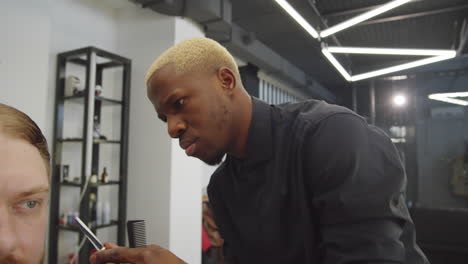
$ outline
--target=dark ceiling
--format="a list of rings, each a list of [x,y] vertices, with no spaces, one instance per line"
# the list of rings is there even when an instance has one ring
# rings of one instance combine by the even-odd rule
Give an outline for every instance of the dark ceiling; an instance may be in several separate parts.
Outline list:
[[[401,6],[391,11],[335,34],[336,39],[343,46],[406,48],[437,49],[457,49],[460,41],[460,33],[464,18],[468,18],[468,0],[417,0]],[[272,0],[232,0],[232,21],[247,31],[254,33],[258,39],[321,83],[337,95],[341,95],[344,90],[348,90],[350,84],[344,80],[322,55],[319,41],[310,37],[295,21]],[[331,26],[357,15],[379,5],[389,2],[388,0],[288,0],[290,4],[317,29],[325,28],[324,22]],[[336,57],[345,65],[349,65],[354,73],[359,73],[405,62],[415,58],[400,56],[340,55]],[[338,45],[332,36],[322,40],[330,45]],[[312,7],[314,2],[320,18]]]

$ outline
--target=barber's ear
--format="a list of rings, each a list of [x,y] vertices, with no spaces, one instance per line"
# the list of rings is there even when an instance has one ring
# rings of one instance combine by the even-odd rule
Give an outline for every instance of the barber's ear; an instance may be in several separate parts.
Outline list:
[[[218,78],[221,83],[223,89],[226,91],[230,93],[233,91],[236,86],[236,79],[235,75],[232,70],[226,67],[221,67],[218,71]]]

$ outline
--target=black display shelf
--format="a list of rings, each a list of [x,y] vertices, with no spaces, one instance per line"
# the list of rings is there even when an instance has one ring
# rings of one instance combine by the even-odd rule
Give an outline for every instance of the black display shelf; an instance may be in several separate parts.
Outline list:
[[[57,59],[53,153],[52,158],[53,169],[51,181],[50,220],[48,259],[50,264],[58,264],[60,237],[60,231],[79,231],[76,227],[59,225],[61,197],[61,191],[65,194],[73,192],[69,189],[76,189],[85,194],[79,206],[79,215],[83,222],[88,224],[96,221],[96,215],[90,205],[90,194],[94,194],[96,201],[104,201],[98,197],[98,187],[118,188],[118,208],[117,219],[106,225],[91,227],[91,231],[95,232],[99,229],[113,226],[117,226],[117,244],[125,247],[126,231],[127,178],[128,164],[128,137],[129,117],[131,60],[115,54],[93,47],[86,47],[79,49],[65,52],[58,54]],[[88,184],[87,190],[83,190],[85,181],[93,174],[100,176],[100,149],[104,144],[115,145],[110,151],[119,151],[119,164],[113,164],[118,168],[112,176],[115,180],[104,183]],[[119,138],[105,139],[92,139],[91,145],[86,138],[90,138],[94,125],[110,121],[104,118],[101,121],[101,111],[104,106],[109,107],[115,106],[120,108],[119,127],[120,134]],[[80,149],[76,153],[81,159],[80,183],[74,182],[62,182],[62,168],[65,164],[62,160],[64,146],[69,143],[79,143]],[[107,69],[115,68],[120,67],[123,71],[114,71],[113,74],[120,74],[122,79],[122,89],[115,89],[118,87],[104,87],[108,92],[116,91],[118,99],[110,98],[103,96],[88,96],[94,93],[97,85],[103,86],[103,76]],[[82,120],[82,131],[76,131],[83,136],[70,138],[64,135],[64,128],[69,121],[65,115],[66,110],[72,104],[80,104],[83,111]],[[84,69],[85,75],[82,80],[84,85],[82,94],[70,96],[64,94],[66,79],[69,76],[67,70],[71,63]],[[87,240],[79,252],[79,264],[87,264],[92,246]],[[83,240],[83,234],[79,232],[79,241]],[[115,127],[117,123],[110,124]],[[76,123],[76,119],[72,122]]]
[[[104,97],[102,96],[95,96],[95,100],[100,101],[106,104],[107,105],[122,105],[123,102],[122,101]],[[66,101],[71,101],[79,103],[84,103],[85,96],[84,94],[82,95],[65,96],[64,99]],[[81,99],[83,100],[80,100]]]

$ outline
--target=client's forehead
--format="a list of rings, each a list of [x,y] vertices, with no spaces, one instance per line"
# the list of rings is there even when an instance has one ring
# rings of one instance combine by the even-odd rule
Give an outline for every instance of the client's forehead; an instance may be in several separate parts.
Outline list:
[[[25,194],[29,192],[41,192],[46,191],[49,185],[48,180],[47,170],[43,160],[39,152],[35,147],[23,140],[11,138],[0,133],[0,162],[0,200],[8,196],[9,198],[21,194]]]

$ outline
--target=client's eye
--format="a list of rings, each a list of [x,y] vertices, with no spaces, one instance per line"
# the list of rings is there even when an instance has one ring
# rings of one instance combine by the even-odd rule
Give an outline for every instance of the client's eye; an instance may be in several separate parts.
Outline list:
[[[39,202],[34,200],[30,200],[32,201],[27,201],[20,204],[21,209],[32,209],[36,208],[39,204]]]

